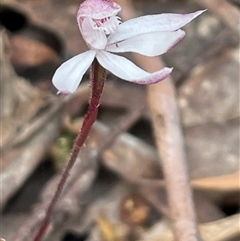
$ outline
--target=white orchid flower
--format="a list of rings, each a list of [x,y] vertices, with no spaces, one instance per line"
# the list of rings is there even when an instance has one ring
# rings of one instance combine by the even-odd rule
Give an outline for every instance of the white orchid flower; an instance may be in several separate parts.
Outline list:
[[[166,67],[158,71],[151,73],[145,71],[137,66],[132,62],[124,57],[115,54],[113,53],[133,52],[148,56],[157,56],[163,54],[173,47],[183,39],[185,32],[179,29],[201,14],[205,10],[187,14],[161,14],[144,16],[132,19],[122,23],[117,15],[121,9],[120,5],[110,0],[85,0],[80,6],[77,15],[77,20],[80,31],[89,48],[89,50],[74,57],[62,64],[56,71],[53,77],[53,83],[58,90],[63,93],[71,93],[75,91],[81,81],[84,74],[90,66],[95,57],[103,67],[118,77],[124,80],[141,84],[152,84],[161,81],[171,73],[172,69]]]

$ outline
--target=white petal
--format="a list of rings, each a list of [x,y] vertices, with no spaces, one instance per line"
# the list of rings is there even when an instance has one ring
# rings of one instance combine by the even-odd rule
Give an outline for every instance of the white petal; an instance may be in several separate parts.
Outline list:
[[[185,32],[181,30],[177,30],[179,31],[169,32],[155,32],[143,34],[136,36],[120,42],[108,45],[107,44],[106,50],[112,52],[118,53],[127,52],[135,52],[143,55],[150,56],[156,56],[164,53],[177,44],[185,36]]]
[[[166,14],[168,13],[153,15],[148,15],[132,19],[129,20],[121,24],[115,32],[109,36],[108,40],[108,44],[115,43],[138,35],[141,34],[159,31],[174,31],[179,29],[191,21],[205,11],[206,10],[200,10],[202,11],[197,11],[193,13],[187,14]]]
[[[147,72],[138,67],[133,63],[125,58],[114,54],[109,53],[105,51],[99,51],[96,56],[96,57],[99,62],[103,67],[111,72],[115,75],[122,79],[140,84],[151,84],[156,83],[164,79],[171,73],[172,69],[173,68],[163,68],[163,69],[156,72],[152,73]]]
[[[106,35],[103,30],[95,29],[93,27],[94,23],[92,19],[88,18],[84,18],[80,25],[79,26],[81,33],[84,39],[87,43],[89,45],[93,48],[98,49],[104,49],[107,43],[107,39]]]
[[[92,50],[90,50],[76,56],[65,62],[57,69],[53,77],[52,81],[54,86],[62,93],[71,93],[75,91],[81,81],[84,74],[89,67],[93,60],[96,54],[96,52]]]

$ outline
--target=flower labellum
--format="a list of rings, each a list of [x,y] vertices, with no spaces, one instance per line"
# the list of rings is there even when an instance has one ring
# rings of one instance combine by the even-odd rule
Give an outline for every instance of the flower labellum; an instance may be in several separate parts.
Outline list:
[[[140,84],[151,84],[156,83],[164,79],[171,73],[172,69],[166,67],[158,71],[151,73],[145,71],[137,66],[132,62],[124,57],[120,56],[114,53],[135,52],[147,56],[157,56],[165,53],[179,42],[185,36],[185,32],[179,28],[181,28],[206,10],[202,10],[187,14],[160,14],[143,16],[131,19],[123,23],[117,15],[121,9],[120,5],[110,0],[85,0],[80,6],[77,15],[77,20],[80,31],[89,48],[89,50],[74,57],[62,64],[56,71],[53,77],[53,83],[60,93],[71,93],[75,91],[81,81],[84,74],[90,66],[95,57],[103,67],[118,77],[124,80]]]

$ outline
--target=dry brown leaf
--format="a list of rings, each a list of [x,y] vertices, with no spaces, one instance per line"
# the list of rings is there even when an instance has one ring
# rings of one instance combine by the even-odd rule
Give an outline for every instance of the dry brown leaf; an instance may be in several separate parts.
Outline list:
[[[15,65],[20,65],[35,66],[52,60],[59,61],[59,57],[55,51],[51,48],[45,44],[30,38],[26,36],[16,35],[17,36],[13,36],[10,40],[11,48],[11,59]]]

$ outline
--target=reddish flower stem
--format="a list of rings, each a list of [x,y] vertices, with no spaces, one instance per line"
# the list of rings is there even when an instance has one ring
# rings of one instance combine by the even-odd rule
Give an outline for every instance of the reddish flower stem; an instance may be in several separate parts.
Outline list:
[[[106,77],[106,70],[98,63],[95,58],[91,67],[90,78],[92,84],[91,95],[88,111],[84,118],[83,122],[82,127],[75,140],[72,151],[69,161],[62,174],[61,179],[58,185],[54,195],[49,206],[44,220],[37,234],[34,239],[34,241],[41,241],[50,223],[50,220],[55,206],[62,192],[70,171],[77,159],[79,152],[89,133],[91,128],[97,117],[98,112],[98,108],[100,104],[100,99],[103,89],[104,84]]]

